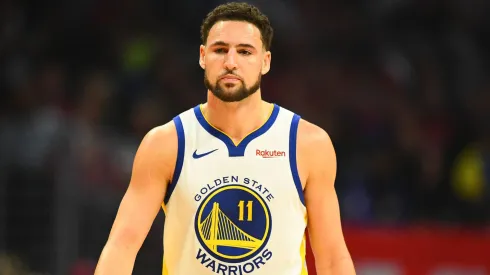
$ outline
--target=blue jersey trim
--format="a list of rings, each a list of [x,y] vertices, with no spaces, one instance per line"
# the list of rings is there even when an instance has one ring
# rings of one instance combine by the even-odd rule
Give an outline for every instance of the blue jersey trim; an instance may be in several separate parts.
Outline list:
[[[297,164],[297,135],[299,122],[301,117],[295,113],[292,119],[290,131],[289,146],[289,160],[291,171],[295,186],[302,204],[306,206],[305,203],[304,195],[301,182],[299,175]]]
[[[167,190],[164,200],[164,204],[167,204],[177,184],[182,170],[184,158],[185,148],[185,136],[183,127],[182,122],[179,116],[175,116],[173,120],[176,127],[178,140],[178,150],[176,163],[173,175],[172,181]]]
[[[197,119],[202,127],[210,134],[224,142],[228,149],[229,155],[231,157],[240,157],[244,156],[246,147],[251,141],[260,136],[269,130],[274,123],[278,115],[280,108],[278,105],[274,104],[273,110],[270,116],[266,122],[259,128],[244,138],[239,144],[235,145],[231,138],[224,133],[214,127],[207,121],[202,113],[199,105],[194,108],[194,112]]]

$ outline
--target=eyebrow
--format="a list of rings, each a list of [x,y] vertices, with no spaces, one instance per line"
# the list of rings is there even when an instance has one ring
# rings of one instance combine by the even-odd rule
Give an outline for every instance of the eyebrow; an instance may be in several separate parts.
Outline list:
[[[224,46],[228,47],[230,46],[229,43],[226,43],[222,41],[217,41],[213,43],[209,46]],[[236,46],[239,47],[255,49],[255,47],[253,45],[245,43],[241,43]]]

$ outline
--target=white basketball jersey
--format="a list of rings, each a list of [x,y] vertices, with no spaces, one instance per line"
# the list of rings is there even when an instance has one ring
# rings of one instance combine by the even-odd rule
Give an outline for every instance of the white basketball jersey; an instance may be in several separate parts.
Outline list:
[[[300,275],[307,274],[305,258],[305,243],[306,211],[303,194],[296,163],[296,140],[299,116],[277,105],[273,106],[270,116],[265,124],[242,140],[239,144],[235,144],[227,135],[215,128],[205,120],[199,105],[174,118],[178,136],[178,155],[173,182],[169,185],[163,206],[166,216],[164,231],[164,252],[163,275],[247,275]]]

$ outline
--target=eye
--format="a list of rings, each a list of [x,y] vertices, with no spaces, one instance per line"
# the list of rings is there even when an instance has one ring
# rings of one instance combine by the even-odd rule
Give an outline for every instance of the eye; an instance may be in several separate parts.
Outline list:
[[[252,53],[246,50],[240,50],[237,52],[243,55],[249,55]]]
[[[227,52],[225,48],[218,48],[214,50],[214,52],[219,54],[226,53]]]

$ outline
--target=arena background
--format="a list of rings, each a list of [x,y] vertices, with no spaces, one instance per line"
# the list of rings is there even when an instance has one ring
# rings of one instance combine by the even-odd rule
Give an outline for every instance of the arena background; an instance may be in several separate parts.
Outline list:
[[[401,275],[405,274],[490,275],[490,86],[489,78],[490,30],[489,1],[463,0],[250,0],[268,14],[275,29],[271,72],[263,78],[263,98],[295,111],[328,131],[337,150],[338,164],[337,186],[346,240],[355,262],[358,274]],[[205,14],[222,1],[108,0],[5,0],[0,4],[0,274],[33,274],[80,275],[93,274],[94,266],[105,242],[119,203],[128,183],[134,153],[142,137],[148,130],[169,120],[175,115],[204,101],[203,72],[198,66],[199,26]],[[137,258],[134,274],[157,274],[161,273],[163,213],[158,216]],[[314,264],[310,253],[309,264]]]

